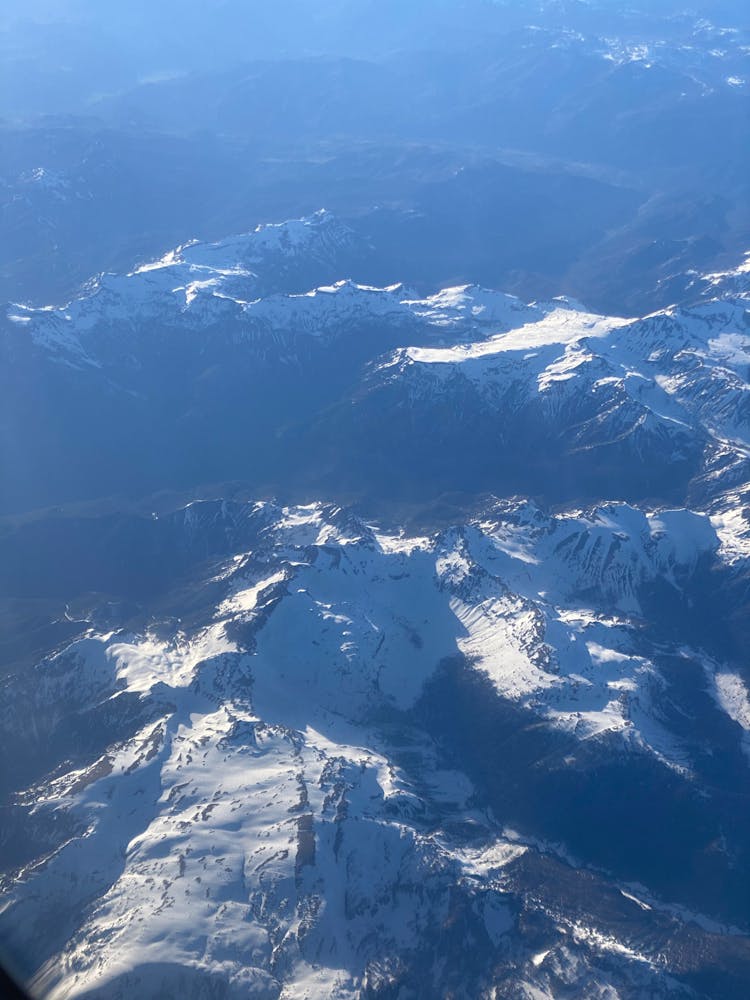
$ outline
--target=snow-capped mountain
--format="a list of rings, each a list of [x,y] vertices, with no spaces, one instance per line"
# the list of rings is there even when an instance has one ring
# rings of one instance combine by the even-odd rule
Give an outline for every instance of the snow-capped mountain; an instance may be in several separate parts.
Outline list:
[[[750,443],[748,416],[748,297],[742,282],[745,269],[706,277],[697,300],[638,319],[599,317],[569,298],[526,305],[514,297],[470,285],[421,296],[400,284],[380,289],[342,280],[300,291],[299,278],[319,266],[328,274],[352,248],[352,233],[327,212],[312,217],[209,245],[191,244],[127,275],[100,277],[81,297],[62,308],[9,307],[3,340],[8,378],[5,421],[20,442],[35,430],[25,449],[44,470],[51,500],[56,500],[53,452],[58,445],[28,406],[45,382],[45,405],[54,407],[84,466],[101,445],[81,409],[106,413],[103,429],[117,442],[124,433],[142,450],[144,472],[155,463],[161,482],[148,475],[142,486],[178,485],[193,461],[211,481],[248,478],[278,490],[292,477],[332,496],[331,475],[352,494],[389,487],[411,493],[402,479],[418,467],[430,490],[476,488],[571,499],[628,498],[680,502],[717,448],[741,455]],[[259,450],[281,433],[285,447],[261,458]],[[119,470],[106,471],[107,457],[96,478],[115,485]],[[174,422],[166,431],[158,414],[167,406]],[[212,431],[221,421],[223,442],[217,450]],[[192,454],[209,437],[210,457]],[[62,404],[73,393],[76,405]]]
[[[441,993],[558,996],[563,989],[589,995],[691,996],[701,977],[683,952],[686,935],[706,950],[708,967],[721,964],[724,949],[742,964],[745,938],[724,937],[717,923],[656,899],[626,878],[592,876],[562,848],[515,829],[517,803],[510,794],[504,817],[490,801],[477,770],[471,776],[448,761],[434,714],[442,708],[439,681],[459,659],[490,700],[530,726],[525,749],[541,763],[556,739],[562,769],[585,783],[593,748],[599,763],[631,759],[668,797],[684,795],[703,768],[703,735],[674,733],[663,708],[669,686],[659,646],[644,636],[639,594],[658,577],[679,593],[719,542],[707,519],[678,511],[647,517],[623,505],[552,517],[525,502],[496,504],[472,524],[423,536],[391,535],[331,506],[280,508],[271,504],[197,504],[168,519],[183,545],[224,534],[225,551],[206,576],[196,575],[190,622],[102,630],[83,620],[81,637],[5,686],[3,737],[25,761],[7,831],[5,848],[15,850],[20,866],[5,878],[2,937],[35,974],[35,988],[52,997],[168,996],[349,997]],[[703,701],[736,753],[747,731],[745,682],[706,663]],[[512,758],[500,765],[514,782],[525,766]],[[459,954],[465,941],[472,944],[471,964]],[[584,894],[584,911],[565,896]],[[622,863],[613,845],[609,865]]]
[[[567,455],[573,468],[580,463],[582,479],[596,470],[613,477],[616,490],[628,489],[618,479],[617,467],[631,478],[634,464],[654,477],[629,486],[656,494],[670,487],[658,481],[659,472],[669,467],[676,488],[695,472],[709,443],[746,449],[750,443],[748,369],[750,350],[748,298],[740,296],[667,311],[639,320],[627,321],[591,316],[565,303],[515,330],[472,343],[440,348],[404,348],[381,366],[363,402],[364,434],[369,434],[367,408],[376,413],[386,399],[416,425],[429,424],[429,409],[436,403],[454,408],[455,419],[445,431],[452,452],[468,429],[482,437],[484,459],[513,464],[519,461],[519,442],[526,441],[538,454]],[[590,468],[596,454],[601,470]]]
[[[106,274],[93,278],[80,297],[60,308],[12,304],[7,311],[8,341],[24,339],[43,351],[52,361],[80,367],[103,367],[141,360],[158,324],[161,339],[169,333],[185,337],[198,328],[201,342],[184,344],[182,351],[210,349],[209,335],[221,341],[228,337],[250,343],[262,354],[264,343],[273,343],[272,358],[277,358],[279,346],[313,337],[327,340],[344,334],[356,322],[423,325],[458,336],[484,327],[507,330],[528,317],[544,315],[544,309],[527,306],[512,296],[471,286],[447,289],[421,301],[414,291],[399,285],[379,289],[342,279],[310,289],[302,283],[316,272],[333,275],[346,259],[350,264],[358,249],[354,232],[328,212],[321,211],[308,218],[258,227],[253,232],[213,244],[189,243],[125,275]]]
[[[6,971],[37,1000],[746,1000],[750,994],[750,367],[750,33],[745,0],[627,0],[281,0],[261,5],[242,0],[6,0],[0,7],[0,767],[0,994]]]
[[[367,286],[342,277],[341,262],[357,252],[354,233],[327,212],[212,244],[191,243],[125,275],[101,277],[65,307],[10,306],[3,330],[2,440],[19,473],[2,489],[6,516],[0,526],[0,598],[13,606],[0,723],[5,772],[0,931],[20,974],[40,996],[116,998],[634,997],[741,998],[750,972],[747,783],[750,707],[746,657],[750,520],[747,267],[691,279],[685,301],[643,318],[601,316],[569,297],[530,303],[474,284],[434,290]],[[184,504],[185,490],[219,498]]]
[[[21,304],[10,306],[7,320],[28,329],[32,341],[66,363],[100,365],[107,349],[107,331],[113,329],[121,351],[138,347],[138,334],[152,333],[153,324],[182,329],[247,318],[251,327],[264,293],[272,299],[277,288],[289,292],[318,276],[335,273],[341,260],[355,258],[357,247],[354,233],[323,210],[308,218],[259,226],[252,232],[213,244],[190,243],[172,250],[156,261],[143,264],[127,275],[103,274],[91,280],[81,296],[60,309],[37,309]],[[131,331],[125,346],[122,342],[124,330]]]

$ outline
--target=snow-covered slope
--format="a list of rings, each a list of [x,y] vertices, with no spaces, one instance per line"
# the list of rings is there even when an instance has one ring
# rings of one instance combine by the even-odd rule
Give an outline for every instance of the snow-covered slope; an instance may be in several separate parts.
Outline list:
[[[443,662],[461,657],[500,699],[568,740],[569,751],[594,739],[602,761],[613,747],[651,759],[663,774],[690,775],[694,748],[670,730],[661,705],[667,683],[642,629],[640,593],[658,577],[678,593],[719,542],[707,519],[681,510],[647,516],[623,504],[551,517],[526,501],[490,506],[474,524],[422,536],[388,533],[331,506],[193,505],[179,515],[185,539],[226,529],[230,554],[214,568],[188,624],[152,622],[139,632],[90,630],[5,688],[2,737],[39,765],[31,785],[17,788],[12,839],[30,830],[47,845],[6,875],[0,925],[11,952],[22,957],[39,993],[53,997],[376,997],[421,980],[416,995],[436,995],[452,981],[469,995],[509,995],[558,996],[563,986],[585,995],[689,995],[660,972],[663,948],[677,970],[682,919],[582,874],[588,916],[583,920],[531,887],[545,865],[548,885],[563,877],[558,848],[525,840],[485,804],[468,776],[446,762],[417,712]],[[717,673],[713,696],[734,721],[747,693],[740,678]],[[465,938],[475,942],[468,967],[459,955]],[[83,753],[76,732],[83,725],[88,735]],[[540,937],[533,924],[553,921]]]
[[[502,414],[506,428],[517,412],[528,423],[530,409],[535,417],[568,433],[577,448],[633,439],[633,447],[648,454],[649,440],[661,439],[675,458],[699,444],[705,435],[745,447],[750,443],[748,368],[750,364],[750,338],[748,331],[748,299],[740,294],[735,298],[713,301],[690,308],[672,309],[641,320],[629,321],[592,316],[563,302],[540,319],[534,317],[511,331],[478,342],[443,348],[405,348],[381,369],[385,378],[404,387],[411,401],[447,394],[463,399],[462,409],[472,397],[482,409]]]

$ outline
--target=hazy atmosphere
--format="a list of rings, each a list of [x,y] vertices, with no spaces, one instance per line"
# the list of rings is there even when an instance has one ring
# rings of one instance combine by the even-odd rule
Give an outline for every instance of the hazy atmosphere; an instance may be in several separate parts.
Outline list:
[[[34,1000],[746,1000],[750,992],[750,24],[746,3],[489,0],[151,0],[4,0],[0,20],[0,961]]]

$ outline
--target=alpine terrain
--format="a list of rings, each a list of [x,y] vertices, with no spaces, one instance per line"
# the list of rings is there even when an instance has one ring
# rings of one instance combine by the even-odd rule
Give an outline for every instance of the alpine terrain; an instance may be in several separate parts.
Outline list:
[[[87,502],[4,519],[2,592],[9,633],[1,726],[5,760],[3,938],[40,995],[55,997],[228,996],[742,996],[748,973],[750,699],[746,666],[750,409],[747,265],[692,279],[687,304],[638,318],[600,316],[568,298],[529,303],[477,286],[448,288],[423,298],[401,284],[379,289],[339,279],[302,292],[305,282],[328,279],[357,245],[348,228],[324,212],[213,244],[188,244],[124,276],[104,275],[62,309],[9,307],[4,335],[3,425],[53,497],[83,501],[94,480],[145,494],[157,469],[171,489],[146,510],[131,500],[115,512]],[[265,494],[178,502],[174,497],[201,465],[227,481],[257,479]]]
[[[11,0],[0,18],[0,226],[0,960],[35,1000],[743,1000],[750,994],[750,551],[750,37],[740,4],[549,2],[280,3],[278,11],[237,1],[116,5]]]

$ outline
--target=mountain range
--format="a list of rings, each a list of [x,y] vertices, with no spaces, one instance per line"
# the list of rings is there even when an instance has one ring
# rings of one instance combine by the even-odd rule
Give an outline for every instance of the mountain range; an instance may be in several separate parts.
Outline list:
[[[3,328],[2,431],[17,474],[4,484],[0,592],[7,628],[2,723],[4,802],[2,936],[32,990],[49,997],[161,997],[743,997],[750,971],[747,776],[750,759],[750,706],[746,660],[750,521],[748,517],[748,265],[684,277],[681,303],[642,317],[598,315],[570,297],[530,302],[472,284],[423,294],[405,285],[367,286],[345,278],[344,265],[368,253],[368,242],[331,212],[322,212],[213,243],[190,242],[123,275],[102,274],[64,307],[9,306]]]
[[[750,34],[740,0],[628,0],[275,0],[4,1],[0,14],[0,772],[0,963],[37,1000],[746,1000],[750,992]]]

